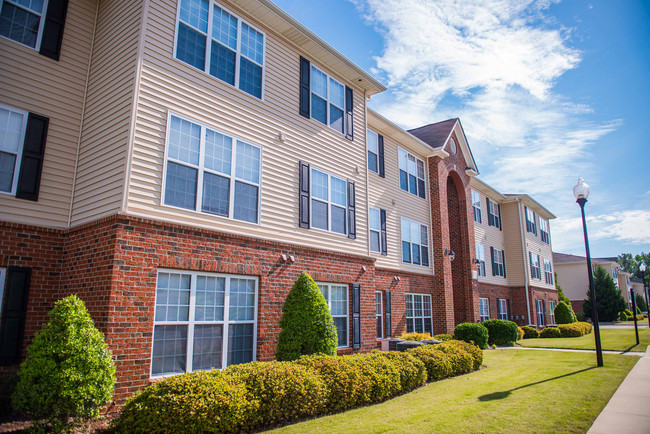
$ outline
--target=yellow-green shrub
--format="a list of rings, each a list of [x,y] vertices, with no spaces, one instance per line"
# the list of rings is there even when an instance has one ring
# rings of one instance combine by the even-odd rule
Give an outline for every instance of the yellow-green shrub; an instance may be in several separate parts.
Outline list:
[[[522,340],[524,337],[524,329],[523,331],[522,327],[518,327],[518,340]]]
[[[437,349],[437,346],[429,345],[424,345],[419,347],[407,350],[407,353],[410,353],[423,362],[426,368],[428,381],[433,381],[445,378],[450,377],[454,371],[452,364],[452,358],[444,352]]]
[[[400,338],[409,341],[421,341],[427,339],[432,339],[432,336],[428,333],[421,333],[411,332],[409,333],[405,333],[398,337]]]
[[[454,341],[447,341],[435,346],[436,350],[446,353],[451,358],[452,366],[452,375],[457,375],[467,373],[473,371],[474,361],[473,356],[463,348],[462,348]]]
[[[523,326],[522,329],[524,332],[524,339],[534,338],[538,338],[539,337],[539,333],[537,329],[533,327],[529,326]]]
[[[434,335],[433,338],[444,342],[445,341],[451,340],[455,338],[454,337],[452,334],[436,334],[438,335]]]
[[[371,353],[369,354],[356,354],[339,357],[340,362],[346,364],[359,366],[363,373],[363,382],[364,384],[360,399],[356,404],[362,404],[378,402],[392,396],[398,395],[401,391],[400,373],[397,367],[390,359]]]
[[[483,351],[477,346],[473,344],[462,341],[456,340],[449,340],[451,341],[444,342],[437,346],[442,352],[448,346],[454,346],[468,353],[472,356],[473,362],[473,370],[479,369],[482,364],[483,360]]]
[[[557,327],[546,327],[539,333],[539,337],[542,338],[558,338],[562,337],[562,333],[560,329]]]
[[[372,354],[375,354],[388,359],[395,365],[399,372],[401,388],[401,392],[404,393],[414,389],[427,382],[427,371],[423,362],[407,352],[388,351],[373,350]]]
[[[592,324],[585,322],[577,322],[569,324],[562,324],[558,326],[563,338],[564,337],[579,337],[588,334],[592,332]]]

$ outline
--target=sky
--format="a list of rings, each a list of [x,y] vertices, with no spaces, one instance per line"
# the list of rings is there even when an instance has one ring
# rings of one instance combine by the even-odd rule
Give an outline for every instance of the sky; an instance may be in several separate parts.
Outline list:
[[[580,210],[571,190],[581,176],[592,189],[585,209],[592,257],[606,257],[650,251],[650,119],[650,1],[644,0],[313,0],[273,0],[276,4],[389,88],[372,98],[368,106],[407,129],[459,116],[480,172],[480,178],[503,193],[528,193],[558,217],[550,222],[553,251],[585,256]]]

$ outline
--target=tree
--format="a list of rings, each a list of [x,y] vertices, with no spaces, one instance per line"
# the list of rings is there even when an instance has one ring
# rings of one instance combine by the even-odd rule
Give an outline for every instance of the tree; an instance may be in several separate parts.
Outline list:
[[[642,312],[646,312],[648,309],[645,299],[643,295],[639,293],[636,293],[635,295],[637,307]]]
[[[574,313],[570,306],[563,301],[559,301],[557,305],[556,305],[554,309],[555,321],[558,324],[567,324],[571,323],[576,322],[576,318]]]
[[[297,359],[302,355],[317,354],[335,355],[338,343],[336,328],[327,303],[319,288],[309,274],[303,272],[295,282],[287,297],[282,310],[283,314],[280,324],[281,331],[278,340],[276,358],[281,361],[289,361]]]
[[[14,409],[30,414],[36,420],[43,419],[51,424],[51,428],[57,431],[63,429],[68,423],[68,418],[86,418],[99,416],[100,408],[112,398],[115,379],[115,365],[102,333],[97,330],[83,302],[75,294],[57,302],[49,314],[50,320],[35,336],[27,351],[27,358],[22,364],[19,373],[19,381],[13,396]]]
[[[609,322],[614,321],[618,318],[620,312],[627,308],[626,303],[619,290],[616,286],[612,278],[603,267],[597,264],[594,274],[594,286],[597,303],[598,315],[599,321]],[[585,316],[591,318],[592,313],[591,304],[591,293],[587,290],[587,297],[583,305]]]
[[[643,280],[645,277],[645,285],[646,287],[650,286],[650,254],[642,253],[634,256],[629,253],[624,253],[618,256],[617,262],[622,270],[631,274],[632,278]],[[639,267],[642,262],[644,262],[648,268],[646,271],[645,276],[640,272]]]

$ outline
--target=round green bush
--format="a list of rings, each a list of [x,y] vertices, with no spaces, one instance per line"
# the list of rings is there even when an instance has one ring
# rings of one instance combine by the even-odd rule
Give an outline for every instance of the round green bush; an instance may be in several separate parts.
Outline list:
[[[481,367],[483,360],[483,351],[477,346],[473,344],[458,340],[452,340],[441,343],[438,347],[440,350],[444,350],[445,347],[450,346],[454,346],[468,353],[472,356],[473,360],[473,370],[477,370]]]
[[[488,331],[486,327],[481,324],[475,323],[462,323],[457,325],[454,331],[454,335],[455,339],[462,340],[466,342],[472,342],[480,348],[485,349],[487,348],[488,336]]]
[[[573,312],[572,308],[568,305],[561,300],[555,307],[554,311],[555,319],[556,324],[568,324],[576,322],[575,314]]]
[[[523,326],[522,329],[524,333],[523,339],[538,338],[539,334],[538,330],[534,327],[528,326]]]
[[[518,328],[517,324],[511,321],[498,319],[490,319],[483,322],[483,326],[487,328],[488,332],[488,345],[512,345],[517,340],[518,334]]]
[[[562,333],[560,329],[557,327],[546,327],[539,333],[539,337],[542,338],[558,338],[562,337]]]
[[[234,365],[224,370],[225,374],[239,384],[244,384],[247,390],[249,402],[259,402],[259,407],[252,418],[246,423],[249,429],[263,424],[270,425],[304,417],[312,416],[320,413],[325,409],[328,392],[325,383],[320,375],[304,366],[289,362],[252,362],[244,364]]]
[[[47,420],[56,430],[68,424],[68,417],[77,418],[90,418],[98,416],[101,408],[112,398],[115,379],[115,368],[111,354],[105,342],[103,334],[97,330],[83,302],[75,295],[71,295],[55,303],[54,307],[49,313],[49,321],[35,336],[27,351],[27,358],[22,364],[19,373],[19,380],[13,396],[13,405],[16,410],[29,414],[36,420],[40,419]]]
[[[452,334],[438,334],[433,336],[433,339],[436,339],[444,342],[445,341],[451,340],[455,338],[454,337]]]
[[[452,358],[446,353],[436,349],[436,346],[428,345],[425,345],[407,350],[407,353],[411,354],[424,363],[427,373],[427,381],[434,381],[449,377],[451,376],[454,369],[452,365]]]
[[[427,371],[423,362],[407,352],[387,351],[373,350],[373,354],[389,359],[398,368],[402,394],[418,387],[427,382]]]
[[[278,339],[276,359],[280,361],[289,361],[298,359],[301,355],[319,354],[336,355],[338,341],[336,329],[326,301],[319,288],[309,274],[303,272],[295,282],[287,297],[282,310],[283,314],[280,324],[281,330]]]
[[[255,414],[259,407],[259,402],[250,400],[246,386],[235,378],[228,375],[223,371],[214,370],[191,373],[168,377],[156,382],[129,398],[122,408],[119,416],[113,423],[113,429],[117,432],[140,433],[207,432],[234,432],[241,431],[249,425],[250,421],[255,419]]]

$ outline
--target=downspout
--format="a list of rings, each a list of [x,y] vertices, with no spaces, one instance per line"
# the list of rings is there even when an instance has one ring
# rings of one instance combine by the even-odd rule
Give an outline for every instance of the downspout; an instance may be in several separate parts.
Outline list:
[[[523,230],[523,223],[520,203],[520,199],[517,197],[517,207],[519,220],[520,232],[521,236],[522,256],[524,265],[525,279],[525,288],[528,320],[528,324],[532,324],[531,319],[530,294],[529,293],[529,276],[528,263],[526,255],[526,245],[525,234]]]
[[[362,169],[365,174],[365,185],[366,211],[367,219],[366,218],[367,225],[365,226],[369,227],[369,185],[368,162],[367,139],[368,124],[367,115],[367,106],[370,99],[367,95],[367,91],[364,90],[363,96],[364,100],[364,127],[365,147],[364,145],[365,153],[365,167]],[[370,230],[366,229],[366,233],[367,241],[366,245],[367,249],[367,256],[371,258],[370,246],[369,231]],[[381,226],[380,228],[380,245],[381,243]]]

